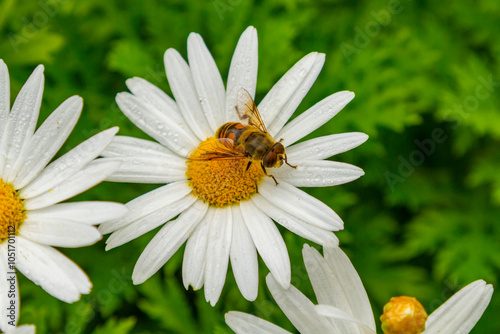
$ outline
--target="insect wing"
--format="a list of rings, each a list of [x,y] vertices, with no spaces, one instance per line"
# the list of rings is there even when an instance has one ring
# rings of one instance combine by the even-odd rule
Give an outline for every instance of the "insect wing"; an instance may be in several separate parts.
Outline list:
[[[203,161],[219,159],[236,159],[247,158],[247,154],[245,152],[241,152],[235,149],[233,140],[226,138],[218,138],[217,141],[206,145],[202,151],[201,149],[196,156],[190,156],[189,160],[199,160]]]
[[[255,127],[261,131],[267,134],[267,131],[257,108],[253,99],[246,89],[242,88],[238,92],[236,102],[236,110],[241,121]]]

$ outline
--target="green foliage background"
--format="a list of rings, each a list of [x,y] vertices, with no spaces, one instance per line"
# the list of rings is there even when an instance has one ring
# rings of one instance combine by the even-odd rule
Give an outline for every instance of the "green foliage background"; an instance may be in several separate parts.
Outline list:
[[[327,53],[326,63],[316,83],[299,108],[299,114],[319,100],[339,90],[353,90],[357,97],[338,115],[313,135],[358,131],[371,135],[369,141],[360,147],[334,158],[362,167],[367,175],[348,185],[306,190],[332,207],[345,220],[345,230],[337,234],[366,286],[376,317],[391,296],[403,294],[417,297],[430,313],[461,287],[480,277],[498,288],[500,261],[500,94],[500,34],[500,2],[493,0],[464,1],[354,0],[276,0],[270,1],[228,0],[191,1],[129,0],[47,0],[29,1],[2,0],[0,7],[0,56],[9,66],[13,99],[37,63],[46,64],[46,82],[40,122],[66,98],[77,93],[85,99],[84,113],[63,152],[97,132],[118,124],[121,134],[146,138],[119,110],[114,101],[115,93],[126,90],[125,80],[133,75],[145,78],[170,93],[162,62],[164,50],[173,47],[186,56],[186,39],[191,30],[202,34],[225,78],[238,35],[249,25],[256,26],[259,36],[259,64],[257,102],[294,63],[312,50]],[[204,299],[203,292],[184,291],[180,271],[182,250],[161,270],[141,286],[133,286],[130,277],[135,262],[155,231],[107,253],[103,241],[85,249],[62,249],[86,271],[95,285],[91,293],[72,305],[60,302],[20,275],[22,303],[20,323],[35,323],[39,333],[229,333],[223,316],[229,309],[250,312],[294,331],[292,326],[275,304],[263,281],[268,269],[260,263],[260,292],[255,304],[244,301],[230,272],[219,303],[213,309]],[[126,202],[157,186],[104,183],[75,199],[96,199]],[[292,262],[293,283],[314,301],[314,296],[303,265],[301,251],[304,240],[283,229]],[[498,291],[473,333],[500,333],[500,295]],[[424,153],[417,143],[425,143],[428,151]]]

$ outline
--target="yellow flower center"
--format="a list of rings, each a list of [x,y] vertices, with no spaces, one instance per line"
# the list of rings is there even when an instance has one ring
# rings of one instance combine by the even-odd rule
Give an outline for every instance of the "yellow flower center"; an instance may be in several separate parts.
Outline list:
[[[24,210],[23,202],[18,195],[12,184],[4,182],[0,177],[0,241],[11,235],[17,234],[19,225],[23,222],[26,217]]]
[[[382,323],[382,329],[385,334],[417,334],[422,333],[425,329],[425,325],[427,318],[427,314],[421,303],[416,299],[412,297],[402,296],[394,297],[384,306],[384,311],[380,319]]]
[[[264,174],[259,163],[252,163],[247,171],[247,167],[250,160],[246,158],[237,158],[229,156],[225,153],[228,149],[215,138],[211,137],[200,143],[197,149],[192,152],[189,159],[187,160],[188,166],[186,173],[190,185],[193,189],[193,194],[209,204],[217,207],[221,207],[242,201],[248,199],[251,195],[257,191],[258,183],[261,178]]]

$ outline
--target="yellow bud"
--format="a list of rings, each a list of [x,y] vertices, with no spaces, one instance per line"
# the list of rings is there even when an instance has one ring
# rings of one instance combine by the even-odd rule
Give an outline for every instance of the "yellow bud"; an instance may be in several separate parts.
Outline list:
[[[427,314],[421,303],[416,298],[405,296],[400,296],[398,297],[393,297],[384,307],[384,311],[380,319],[382,323],[382,329],[385,334],[417,334],[422,333],[425,329],[425,325],[427,318]]]

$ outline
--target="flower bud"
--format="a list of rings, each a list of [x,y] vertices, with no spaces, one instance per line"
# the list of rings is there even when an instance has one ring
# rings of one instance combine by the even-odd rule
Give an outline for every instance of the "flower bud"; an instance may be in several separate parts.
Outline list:
[[[382,323],[382,329],[385,334],[417,334],[422,333],[425,329],[425,325],[427,318],[427,314],[421,303],[416,298],[405,296],[400,296],[398,297],[393,297],[384,307],[384,311],[380,319]]]

